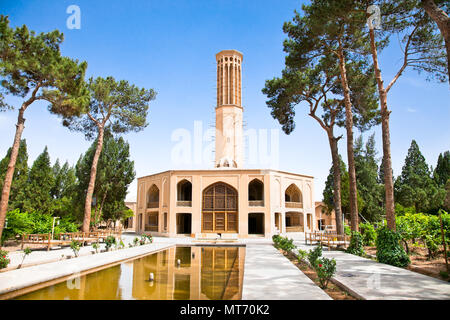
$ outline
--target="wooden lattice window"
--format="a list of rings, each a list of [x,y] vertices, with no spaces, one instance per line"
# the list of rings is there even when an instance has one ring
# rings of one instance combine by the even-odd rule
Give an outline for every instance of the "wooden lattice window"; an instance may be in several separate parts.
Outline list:
[[[237,232],[237,219],[238,195],[236,190],[230,186],[224,183],[215,183],[203,191],[203,222],[202,226],[204,231],[209,232]]]

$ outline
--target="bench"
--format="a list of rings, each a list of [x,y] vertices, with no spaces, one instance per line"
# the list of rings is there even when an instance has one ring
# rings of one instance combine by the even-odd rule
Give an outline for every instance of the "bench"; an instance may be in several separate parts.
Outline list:
[[[39,244],[43,245],[47,247],[47,251],[49,251],[51,247],[55,246],[70,245],[71,242],[75,240],[76,241],[81,242],[82,245],[99,242],[104,242],[107,236],[114,236],[118,235],[119,239],[121,236],[121,230],[105,230],[101,231],[83,232],[61,233],[53,236],[53,240],[51,233],[39,234],[22,234],[22,241],[21,248],[22,250],[25,244]]]
[[[319,243],[324,246],[328,246],[329,251],[331,247],[345,246],[349,244],[350,242],[350,236],[344,235],[339,235],[335,233],[313,232],[309,233],[305,233],[305,244],[308,244],[308,240],[311,245],[315,243]]]

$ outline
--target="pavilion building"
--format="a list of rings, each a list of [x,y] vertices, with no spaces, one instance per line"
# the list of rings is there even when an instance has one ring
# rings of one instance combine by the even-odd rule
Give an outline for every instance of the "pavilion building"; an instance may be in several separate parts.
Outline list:
[[[237,234],[239,238],[246,238],[250,236],[270,237],[275,234],[282,233],[315,231],[317,227],[315,204],[313,200],[314,190],[314,182],[312,176],[269,169],[243,169],[243,118],[242,95],[242,68],[243,54],[235,50],[225,50],[216,54],[217,70],[217,92],[215,154],[215,168],[200,170],[170,170],[138,178],[136,213],[134,224],[135,232],[163,236],[194,236],[200,233],[214,233],[220,236],[227,233]]]

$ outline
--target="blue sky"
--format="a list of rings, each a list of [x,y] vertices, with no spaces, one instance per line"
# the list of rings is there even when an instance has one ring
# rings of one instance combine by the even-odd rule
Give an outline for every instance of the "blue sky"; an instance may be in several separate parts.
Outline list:
[[[292,19],[294,10],[300,10],[302,1],[284,0],[241,0],[103,1],[49,1],[1,0],[0,14],[9,15],[12,26],[26,25],[37,32],[47,32],[57,28],[65,34],[65,40],[61,48],[64,55],[88,62],[88,76],[112,76],[118,79],[125,79],[141,87],[154,88],[158,93],[155,101],[151,103],[148,118],[149,125],[144,131],[125,135],[130,144],[131,156],[135,163],[137,177],[171,169],[188,168],[211,168],[211,163],[174,164],[170,155],[176,143],[170,139],[175,130],[183,128],[193,133],[195,121],[202,121],[204,130],[214,124],[214,109],[216,101],[215,54],[224,49],[235,49],[244,53],[243,70],[243,101],[246,129],[281,129],[271,115],[261,91],[266,80],[280,75],[284,65],[282,43],[285,38],[282,28],[283,22]],[[450,93],[448,85],[425,81],[425,77],[408,70],[392,89],[388,98],[391,115],[391,142],[394,176],[399,174],[411,140],[416,139],[429,165],[435,165],[440,152],[450,149]],[[306,105],[299,105],[296,110],[296,129],[289,137],[279,130],[279,158],[278,169],[315,176],[315,200],[321,200],[323,187],[332,162],[325,131],[308,115]],[[49,114],[45,103],[36,102],[26,112],[26,126],[23,137],[27,139],[30,165],[47,144],[53,162],[58,159],[74,164],[90,144],[81,133],[74,133],[63,127],[57,117]],[[385,82],[389,81],[401,64],[401,53],[396,40],[379,56]],[[0,157],[4,156],[8,147],[12,144],[17,115],[15,111],[0,113]],[[66,8],[73,3],[81,8],[81,29],[68,29]],[[378,150],[381,157],[381,128],[377,127],[368,132],[375,132]],[[129,189],[128,200],[136,199],[136,180]],[[341,154],[346,161],[345,139],[339,145]],[[20,106],[20,99],[8,98],[11,103]]]

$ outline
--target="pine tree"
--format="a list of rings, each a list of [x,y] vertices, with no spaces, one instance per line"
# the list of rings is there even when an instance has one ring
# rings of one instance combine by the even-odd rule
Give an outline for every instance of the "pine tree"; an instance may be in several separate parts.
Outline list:
[[[44,151],[36,158],[29,172],[26,186],[24,191],[18,200],[22,210],[28,212],[38,212],[46,214],[52,214],[53,204],[53,199],[51,195],[51,191],[54,186],[54,181],[55,181],[47,147],[45,147]]]
[[[285,60],[286,67],[282,73],[282,77],[267,81],[263,91],[270,100],[266,103],[272,110],[271,115],[278,120],[288,135],[294,128],[294,107],[304,101],[309,104],[309,115],[315,119],[327,133],[334,167],[335,179],[334,201],[336,216],[340,216],[339,177],[339,166],[337,142],[342,137],[335,137],[333,131],[335,125],[345,127],[347,134],[347,154],[349,161],[349,171],[351,202],[352,229],[356,230],[358,226],[357,190],[354,164],[353,141],[353,125],[365,129],[378,122],[377,106],[375,97],[376,85],[373,75],[373,69],[363,57],[348,53],[359,48],[367,43],[361,39],[361,31],[366,19],[360,19],[360,25],[350,23],[349,13],[355,5],[352,1],[333,2],[316,0],[309,5],[303,5],[304,16],[296,12],[292,21],[284,23],[283,30],[289,37],[284,42],[284,51],[288,53]],[[338,218],[337,225],[338,233],[343,232]],[[360,12],[355,14],[362,16]],[[322,113],[318,107],[322,107]]]
[[[95,79],[91,77],[86,85],[86,89],[90,94],[90,102],[83,114],[76,116],[69,114],[67,116],[60,112],[64,119],[63,124],[72,130],[83,132],[88,140],[96,137],[96,146],[94,156],[91,165],[89,180],[85,196],[84,205],[84,216],[82,230],[84,232],[88,232],[90,228],[92,204],[98,163],[103,147],[105,131],[108,130],[114,133],[119,134],[126,133],[132,131],[137,132],[143,130],[148,124],[146,120],[150,101],[155,98],[156,92],[152,89],[148,89],[140,88],[124,80],[116,81],[112,76],[105,78],[98,77]]]
[[[84,88],[84,74],[87,66],[86,62],[80,63],[76,60],[61,56],[60,45],[63,41],[63,34],[56,30],[51,32],[37,34],[29,29],[24,25],[14,29],[9,26],[9,20],[7,16],[0,15],[0,83],[3,89],[0,95],[0,111],[14,109],[14,105],[9,105],[4,98],[8,95],[19,97],[22,101],[19,108],[14,138],[12,146],[10,159],[4,179],[0,203],[0,239],[2,234],[8,208],[10,192],[22,134],[25,127],[25,111],[38,100],[50,102],[49,108],[53,113],[73,116],[79,114],[87,102],[87,92]]]
[[[17,208],[17,198],[20,193],[24,190],[27,182],[28,174],[28,157],[26,140],[22,139],[19,147],[15,169],[12,181],[8,207],[10,211]],[[10,162],[11,152],[12,148],[9,148],[6,156],[0,162],[0,188],[2,188],[4,179],[6,174],[8,163]]]

